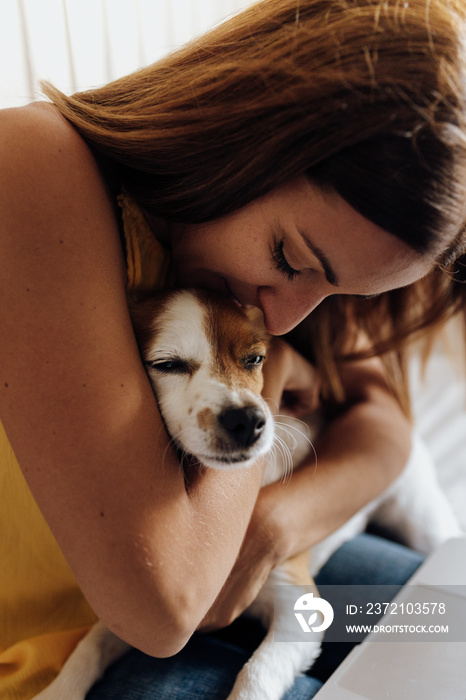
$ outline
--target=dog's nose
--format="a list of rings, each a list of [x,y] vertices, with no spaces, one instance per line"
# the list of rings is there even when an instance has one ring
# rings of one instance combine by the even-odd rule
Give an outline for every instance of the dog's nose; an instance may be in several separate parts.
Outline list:
[[[219,417],[219,421],[223,427],[234,440],[237,445],[241,447],[248,447],[256,442],[264,430],[266,423],[266,417],[263,411],[257,406],[247,406],[240,408],[227,408]]]

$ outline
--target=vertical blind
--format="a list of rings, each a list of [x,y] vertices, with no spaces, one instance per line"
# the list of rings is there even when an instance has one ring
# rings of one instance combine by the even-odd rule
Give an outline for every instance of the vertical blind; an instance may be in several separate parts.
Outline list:
[[[69,92],[100,85],[148,64],[250,4],[252,0],[0,0],[0,108],[24,104],[40,96],[38,80],[48,80],[64,91]]]

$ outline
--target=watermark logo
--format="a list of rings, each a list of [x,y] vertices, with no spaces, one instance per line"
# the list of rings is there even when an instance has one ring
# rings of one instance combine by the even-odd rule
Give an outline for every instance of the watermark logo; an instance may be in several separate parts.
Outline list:
[[[342,642],[359,643],[369,635],[371,641],[384,642],[466,642],[466,585],[455,585],[433,588],[429,586],[408,584],[400,590],[399,586],[383,585],[339,585],[301,586],[289,584],[275,584],[274,589],[274,640],[278,642],[315,642],[318,634],[325,635],[325,642]]]
[[[334,612],[333,608],[329,602],[320,597],[314,597],[314,593],[310,592],[303,595],[298,598],[294,606],[294,614],[300,625],[302,630],[306,633],[317,632],[322,632],[328,629],[332,623],[334,618]],[[323,621],[320,625],[316,625],[319,611],[322,614]],[[308,616],[307,621],[303,612],[306,612]]]

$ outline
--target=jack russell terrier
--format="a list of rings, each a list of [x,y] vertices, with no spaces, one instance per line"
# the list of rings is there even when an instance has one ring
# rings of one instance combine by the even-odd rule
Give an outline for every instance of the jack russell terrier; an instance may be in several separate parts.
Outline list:
[[[131,306],[132,319],[141,354],[168,432],[178,450],[197,459],[207,467],[223,469],[247,467],[263,455],[268,455],[262,485],[282,479],[289,461],[295,467],[309,454],[312,444],[299,423],[283,417],[275,421],[262,395],[262,365],[267,349],[267,335],[236,303],[206,291],[178,290],[163,293]],[[297,624],[292,608],[299,590],[308,591],[315,575],[338,547],[364,530],[369,520],[375,520],[394,531],[410,546],[425,553],[461,531],[448,502],[439,487],[431,458],[419,440],[415,437],[411,455],[403,474],[387,491],[321,543],[299,556],[274,569],[258,597],[248,612],[260,618],[268,630],[264,640],[240,672],[227,700],[280,700],[298,674],[310,669],[320,652],[324,624],[314,626],[306,642],[296,640],[289,626]],[[78,645],[56,678],[35,700],[84,700],[87,692],[109,665],[130,648],[98,622]],[[293,601],[286,600],[291,587],[275,584],[293,584]],[[275,641],[286,637],[293,641]]]

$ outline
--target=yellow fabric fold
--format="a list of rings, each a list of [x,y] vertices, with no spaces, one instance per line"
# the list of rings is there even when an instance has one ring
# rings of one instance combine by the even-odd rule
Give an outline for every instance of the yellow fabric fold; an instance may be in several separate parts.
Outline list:
[[[174,276],[171,266],[171,258],[167,249],[165,249],[157,239],[148,224],[141,210],[130,196],[124,193],[117,198],[118,203],[122,210],[122,217],[126,248],[127,268],[127,277],[128,291],[146,295],[158,290],[174,286]]]

